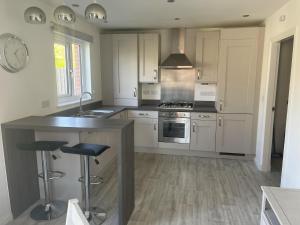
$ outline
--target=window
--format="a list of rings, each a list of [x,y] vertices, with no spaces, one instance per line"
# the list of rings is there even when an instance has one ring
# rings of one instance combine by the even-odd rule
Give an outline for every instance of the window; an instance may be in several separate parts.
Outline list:
[[[82,92],[91,91],[91,84],[90,61],[90,52],[89,43],[84,41],[80,40],[67,36],[61,36],[56,35],[54,45],[55,66],[56,72],[57,93],[58,101],[58,105],[61,106],[69,104],[77,103],[79,100]],[[87,96],[85,100],[87,100],[91,97]]]

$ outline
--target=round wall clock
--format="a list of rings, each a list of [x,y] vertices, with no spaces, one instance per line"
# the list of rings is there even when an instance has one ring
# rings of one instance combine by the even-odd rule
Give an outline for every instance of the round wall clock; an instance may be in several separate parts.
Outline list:
[[[29,55],[28,49],[25,43],[19,38],[12,34],[6,33],[1,35],[0,36],[0,65],[7,71],[11,73],[15,73],[18,72],[26,67],[27,63],[28,63]]]

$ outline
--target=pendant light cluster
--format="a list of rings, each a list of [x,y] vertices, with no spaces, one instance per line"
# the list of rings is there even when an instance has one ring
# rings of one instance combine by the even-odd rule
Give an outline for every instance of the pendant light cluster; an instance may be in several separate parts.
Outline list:
[[[93,22],[107,22],[107,16],[106,11],[101,5],[96,3],[91,3],[93,4],[88,5],[85,10],[85,18],[90,21]],[[76,19],[76,15],[74,11],[69,7],[65,5],[62,5],[57,7],[54,11],[54,18],[55,18],[57,22],[62,22],[66,24],[70,24],[75,23]],[[46,15],[43,10],[37,7],[29,7],[24,13],[24,18],[26,23],[33,24],[45,24],[46,22]]]

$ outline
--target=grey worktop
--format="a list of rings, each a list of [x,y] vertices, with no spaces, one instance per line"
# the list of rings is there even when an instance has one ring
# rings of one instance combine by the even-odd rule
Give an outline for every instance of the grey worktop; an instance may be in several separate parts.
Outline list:
[[[131,106],[109,106],[103,105],[103,106],[96,108],[99,109],[109,109],[114,110],[114,112],[106,115],[104,118],[108,118],[112,116],[125,110],[132,110],[151,111],[170,111],[170,109],[163,109],[158,107],[158,105],[151,105]],[[172,110],[173,111],[194,112],[213,113],[217,113],[217,111],[214,105],[194,105],[196,106],[192,109],[188,109]]]
[[[4,129],[5,128],[30,129],[41,130],[71,130],[88,131],[105,130],[103,129],[110,130],[115,130],[122,129],[134,121],[128,120],[112,120],[92,118],[74,117],[50,117],[32,116],[10,122],[3,124]]]

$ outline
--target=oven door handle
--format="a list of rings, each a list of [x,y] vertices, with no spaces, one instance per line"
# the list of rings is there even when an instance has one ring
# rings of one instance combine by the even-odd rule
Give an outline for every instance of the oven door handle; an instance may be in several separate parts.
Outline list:
[[[160,121],[164,123],[166,122],[179,123],[189,123],[190,119],[186,118],[169,119],[161,118],[160,118]]]

